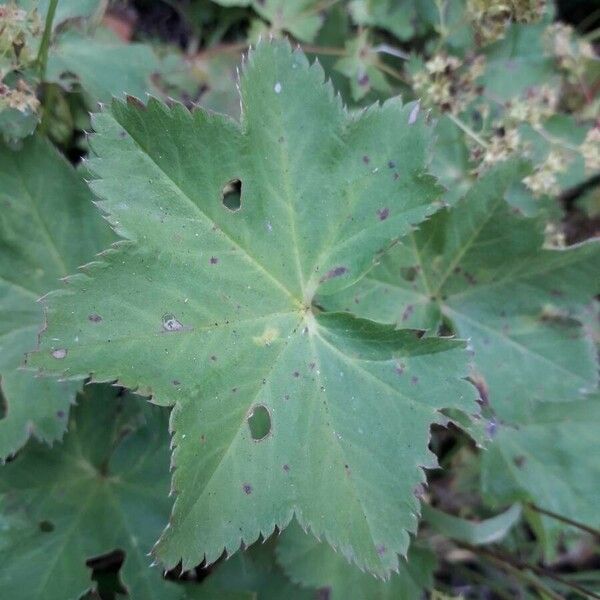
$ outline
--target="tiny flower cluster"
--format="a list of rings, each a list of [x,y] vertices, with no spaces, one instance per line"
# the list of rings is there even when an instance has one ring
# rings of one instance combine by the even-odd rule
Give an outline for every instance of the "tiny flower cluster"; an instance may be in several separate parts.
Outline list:
[[[530,175],[524,178],[523,183],[536,195],[554,195],[559,193],[560,189],[557,176],[566,170],[571,158],[557,147],[553,147],[544,161],[536,166],[534,172]]]
[[[42,29],[41,21],[37,10],[27,11],[12,4],[0,6],[0,79],[5,77],[7,73],[30,59],[27,55],[27,37],[38,35]]]
[[[21,78],[14,88],[8,86],[0,82],[0,109],[5,108],[12,108],[24,113],[29,112],[36,112],[40,105],[39,101],[36,96],[34,90]]]
[[[586,170],[590,172],[600,171],[600,124],[597,124],[596,126],[588,131],[585,139],[579,148],[582,156],[583,156]]]
[[[567,78],[570,82],[577,82],[585,74],[585,62],[595,57],[592,45],[587,41],[576,35],[572,27],[563,23],[554,23],[547,28],[545,32],[545,44],[548,52],[556,58],[559,68],[566,74]]]
[[[546,10],[546,0],[468,0],[467,7],[467,13],[475,30],[478,41],[483,44],[502,38],[508,25],[512,22],[523,23],[531,23],[539,20]]]
[[[552,86],[544,85],[537,87],[529,88],[522,98],[514,98],[506,103],[506,118],[510,121],[515,123],[524,122],[530,123],[534,128],[538,128],[542,126],[543,121],[556,113],[559,100],[559,92],[557,86]]]
[[[413,77],[413,83],[416,91],[423,96],[424,102],[429,105],[439,107],[442,111],[457,114],[465,110],[468,105],[477,97],[480,91],[476,83],[477,78],[483,74],[485,64],[483,56],[478,56],[466,64],[455,56],[441,55],[436,55],[424,64],[424,68],[416,73]]]

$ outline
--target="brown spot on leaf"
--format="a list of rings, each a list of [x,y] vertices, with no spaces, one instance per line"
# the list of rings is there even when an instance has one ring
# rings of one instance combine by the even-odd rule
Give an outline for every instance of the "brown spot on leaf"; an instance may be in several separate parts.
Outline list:
[[[93,313],[88,316],[88,320],[94,323],[97,323],[102,321],[102,317],[99,315],[95,313]]]
[[[522,468],[524,465],[526,461],[526,457],[522,455],[518,455],[513,458],[514,465],[518,467],[516,468]]]
[[[63,359],[67,356],[68,350],[63,348],[58,348],[60,349],[56,349],[51,352],[52,357],[56,359]]]
[[[363,163],[368,165],[370,162],[370,157],[368,155],[364,155],[362,158]]]
[[[401,319],[404,321],[408,320],[414,311],[414,307],[412,304],[408,304],[410,305],[407,305],[403,312]]]
[[[342,276],[348,272],[347,268],[343,266],[338,266],[328,271],[325,275],[320,278],[319,282],[322,283],[336,277]]]
[[[385,207],[377,210],[377,213],[379,220],[383,221],[387,219],[390,213],[389,208]]]
[[[219,260],[217,257],[212,256],[209,261],[211,265],[213,265],[218,264]]]
[[[242,487],[244,492],[246,495],[250,495],[252,493],[252,489],[253,489],[251,485],[247,483],[244,483]]]
[[[331,596],[331,588],[326,586],[327,587],[322,587],[317,589],[315,593],[315,600],[330,600]]]

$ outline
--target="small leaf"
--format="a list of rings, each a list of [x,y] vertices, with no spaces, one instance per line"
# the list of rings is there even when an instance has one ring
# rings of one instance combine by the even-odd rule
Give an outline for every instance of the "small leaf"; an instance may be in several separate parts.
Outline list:
[[[419,505],[412,490],[425,479],[421,467],[436,464],[427,447],[430,423],[442,421],[441,407],[474,412],[473,390],[465,380],[466,358],[461,341],[445,339],[419,339],[420,331],[400,331],[346,315],[322,313],[312,302],[316,291],[333,292],[356,281],[370,268],[377,253],[435,210],[439,188],[425,171],[429,132],[421,116],[408,123],[415,107],[392,101],[352,118],[335,98],[318,65],[310,66],[304,56],[280,44],[260,44],[248,59],[241,83],[243,118],[241,126],[222,116],[166,107],[157,101],[114,103],[111,111],[96,116],[93,146],[99,157],[90,166],[99,178],[93,184],[114,227],[129,239],[47,299],[48,325],[31,365],[70,378],[92,373],[95,380],[115,380],[153,395],[155,403],[176,404],[172,416],[176,501],[171,525],[158,544],[156,553],[169,568],[182,560],[184,568],[230,553],[288,523],[294,511],[302,522],[352,556],[359,565],[382,575],[395,568],[416,526]],[[270,433],[255,440],[248,420],[259,405],[269,411]],[[239,211],[223,205],[223,189],[238,179],[241,187]],[[103,317],[101,329],[88,316],[96,313]]]
[[[361,572],[348,562],[345,557],[331,549],[326,543],[317,541],[314,537],[303,532],[298,523],[293,523],[282,534],[276,549],[278,561],[290,579],[302,586],[316,588],[318,597],[325,597],[331,600],[354,600],[370,599],[411,600],[422,597],[425,591],[431,587],[436,563],[434,555],[430,552],[412,545],[409,551],[407,560],[402,560],[397,571],[387,580],[376,579],[368,573]]]
[[[519,520],[521,516],[521,508],[519,504],[515,504],[501,514],[478,522],[474,522],[451,515],[424,503],[422,507],[423,519],[436,531],[449,538],[475,545],[484,545],[497,542],[504,538],[510,530]]]
[[[297,39],[308,42],[313,41],[321,26],[323,21],[320,2],[316,0],[295,0],[291,2],[287,0],[270,0],[266,2],[262,0],[214,0],[217,4],[228,7],[235,6],[251,6],[259,16],[270,22],[272,28],[275,32],[284,31],[291,33]]]

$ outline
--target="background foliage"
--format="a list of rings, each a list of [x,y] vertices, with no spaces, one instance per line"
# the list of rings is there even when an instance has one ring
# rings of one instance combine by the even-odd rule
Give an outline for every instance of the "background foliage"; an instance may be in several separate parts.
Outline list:
[[[0,460],[0,593],[11,598],[325,598],[600,598],[598,429],[600,422],[597,357],[599,284],[600,152],[598,33],[600,9],[594,2],[451,0],[136,0],[12,0],[0,2]],[[243,180],[242,195],[231,185],[225,206],[197,211],[205,195],[220,198],[223,180]],[[239,345],[230,344],[230,295],[243,299]],[[140,323],[168,334],[125,344]],[[319,347],[308,349],[297,319],[319,331]],[[196,252],[206,260],[191,277],[187,258]],[[172,433],[174,480],[169,473],[169,428]],[[43,328],[38,352],[20,369]],[[239,120],[193,112],[199,106]],[[188,323],[220,326],[199,334]],[[301,402],[290,405],[288,378]],[[357,213],[344,225],[350,198]],[[234,245],[244,256],[225,260]],[[360,510],[370,527],[357,527]]]

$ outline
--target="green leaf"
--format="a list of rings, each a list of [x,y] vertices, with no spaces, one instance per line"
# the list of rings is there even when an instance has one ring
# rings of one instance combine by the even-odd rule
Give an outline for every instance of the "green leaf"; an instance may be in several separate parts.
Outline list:
[[[473,183],[472,168],[469,156],[469,150],[465,142],[465,135],[448,117],[442,116],[435,125],[435,140],[430,169],[432,173],[446,189],[443,199],[446,204],[452,206],[467,193]]]
[[[332,292],[352,283],[371,267],[374,256],[434,210],[439,189],[425,171],[429,132],[413,106],[392,101],[352,119],[334,97],[318,65],[309,66],[305,56],[279,44],[260,44],[249,58],[240,84],[243,110],[242,126],[222,116],[167,107],[152,99],[146,107],[131,99],[96,117],[93,147],[99,156],[90,165],[99,178],[92,185],[116,229],[130,240],[47,299],[48,325],[31,365],[70,378],[92,373],[95,380],[120,380],[124,385],[151,393],[156,403],[176,405],[173,414],[176,502],[172,522],[156,549],[166,566],[215,562],[225,548],[230,553],[288,523],[295,511],[301,521],[373,572],[384,574],[397,566],[397,553],[405,553],[419,507],[412,490],[424,479],[421,467],[435,464],[427,446],[430,424],[441,420],[440,407],[474,411],[473,390],[464,380],[466,365],[462,342],[445,339],[420,340],[414,331],[400,331],[342,314],[323,314],[312,302],[315,291]],[[270,412],[271,432],[259,441],[252,438],[247,420],[259,406]],[[234,194],[232,180],[241,180],[241,197]],[[89,314],[101,315],[101,324],[89,320]]]
[[[541,85],[551,85],[552,78],[557,76],[554,67],[554,61],[544,49],[544,31],[548,24],[543,23],[531,25],[514,23],[507,30],[503,38],[486,48],[486,69],[481,81],[485,87],[488,94],[496,100],[503,101],[522,96],[528,88]]]
[[[53,23],[54,28],[68,20],[73,19],[88,18],[94,15],[100,8],[101,0],[60,0],[57,5]],[[31,10],[35,8],[44,22],[50,2],[50,0],[17,0],[17,4],[26,10]]]
[[[8,531],[4,531],[0,548],[0,589],[12,600],[55,600],[76,599],[93,586],[90,569],[85,561],[119,549],[126,554],[119,576],[132,599],[175,599],[184,597],[184,587],[163,580],[159,569],[151,569],[148,554],[154,540],[167,520],[170,508],[168,475],[169,459],[166,411],[107,386],[88,386],[81,395],[79,405],[73,409],[68,433],[62,443],[51,449],[32,441],[14,461],[2,467],[0,489],[4,514],[8,516]]]
[[[378,579],[367,573],[361,572],[348,562],[340,553],[336,553],[330,546],[303,532],[300,526],[294,522],[282,534],[276,549],[278,560],[287,575],[294,581],[303,586],[317,588],[318,597],[324,597],[333,600],[339,599],[358,600],[366,599],[373,600],[383,599],[408,600],[422,597],[425,590],[431,588],[436,561],[434,555],[430,552],[412,545],[409,551],[407,560],[402,560],[396,572],[387,580]]]
[[[36,378],[32,374],[18,370],[24,360],[25,353],[34,347],[44,317],[37,301],[48,289],[56,287],[58,280],[88,260],[114,238],[110,229],[93,208],[90,193],[83,181],[66,161],[42,138],[35,136],[23,142],[22,150],[14,152],[0,142],[0,369],[2,392],[6,404],[0,418],[0,461],[18,450],[32,434],[44,441],[53,441],[61,436],[66,425],[68,409],[79,383]]]
[[[429,505],[424,503],[422,507],[423,520],[427,522],[434,530],[449,538],[475,545],[484,545],[497,542],[504,538],[521,517],[521,508],[520,504],[515,504],[499,515],[477,522],[471,521],[448,514]]]
[[[481,178],[454,208],[437,213],[415,233],[410,234],[383,259],[380,265],[356,286],[334,297],[320,299],[328,309],[351,310],[363,317],[404,326],[428,328],[434,333],[443,322],[462,338],[469,338],[474,354],[474,376],[485,401],[489,400],[498,417],[515,423],[538,401],[559,401],[579,395],[583,389],[593,390],[597,384],[596,356],[590,341],[584,337],[580,325],[568,316],[578,313],[600,290],[600,246],[596,240],[561,250],[543,249],[543,219],[523,219],[503,200],[507,188],[526,173],[526,167],[518,162],[508,162],[499,165]]]
[[[352,0],[348,7],[354,22],[359,25],[377,27],[388,30],[401,40],[405,41],[410,39],[414,34],[415,30],[416,10],[414,0]]]
[[[374,49],[370,47],[368,39],[368,32],[364,31],[355,38],[350,39],[344,44],[347,56],[337,61],[334,68],[349,78],[352,97],[355,102],[361,99],[370,91],[374,90],[389,94],[392,88],[378,67],[378,58]]]
[[[283,597],[287,600],[314,600],[314,594],[312,590],[305,590],[294,584],[285,574],[276,562],[275,557],[275,537],[265,542],[257,542],[249,548],[218,564],[215,569],[202,584],[203,593],[215,592],[220,599],[224,593],[251,593],[250,597],[259,600],[279,600]],[[277,544],[281,543],[277,538]]]
[[[539,507],[593,527],[600,528],[600,516],[597,505],[600,470],[596,453],[592,450],[597,444],[597,433],[600,426],[600,396],[594,395],[589,400],[537,404],[519,424],[518,428],[500,427],[490,448],[482,457],[482,490],[488,502],[495,506],[518,500],[531,501]],[[560,521],[543,516],[541,520],[542,532],[547,534],[546,548],[549,552],[556,539],[556,535],[566,527]]]
[[[75,31],[69,31],[60,36],[52,46],[47,65],[46,80],[59,84],[68,89],[72,89],[75,83],[79,83],[94,102],[109,102],[113,96],[120,97],[127,93],[144,99],[147,93],[154,89],[151,82],[151,76],[158,69],[159,63],[150,46],[137,43],[123,43],[108,32],[100,30],[93,37],[83,35]]]
[[[235,6],[251,6],[260,17],[271,23],[272,28],[276,31],[287,31],[299,40],[308,42],[313,41],[321,26],[323,21],[321,13],[321,3],[317,0],[296,0],[292,2],[285,0],[212,0],[218,4],[228,7]]]

